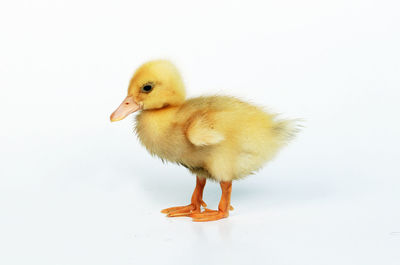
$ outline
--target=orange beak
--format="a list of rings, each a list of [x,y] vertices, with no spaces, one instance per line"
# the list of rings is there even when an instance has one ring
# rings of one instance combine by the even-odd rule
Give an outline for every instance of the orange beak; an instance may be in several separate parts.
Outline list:
[[[117,109],[111,114],[110,118],[111,122],[119,121],[123,119],[129,115],[130,114],[140,109],[140,107],[133,99],[133,97],[129,96],[127,96]]]

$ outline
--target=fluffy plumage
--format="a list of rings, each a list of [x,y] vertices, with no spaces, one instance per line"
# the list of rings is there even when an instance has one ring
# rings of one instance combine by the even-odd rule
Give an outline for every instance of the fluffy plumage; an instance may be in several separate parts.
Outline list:
[[[233,97],[223,96],[212,96],[188,99],[181,106],[169,107],[155,111],[144,111],[137,116],[136,131],[141,142],[151,154],[156,155],[163,159],[183,165],[197,175],[219,181],[227,181],[242,178],[261,168],[263,164],[272,158],[293,136],[297,130],[295,122],[286,120],[277,120],[275,115],[267,113],[260,108],[249,104]]]
[[[162,159],[182,165],[198,176],[196,186],[190,205],[170,208],[161,211],[170,217],[181,216],[191,216],[194,221],[209,221],[228,217],[230,208],[230,197],[232,186],[232,181],[245,177],[262,167],[265,163],[273,158],[276,154],[296,133],[298,129],[296,122],[292,120],[280,120],[273,114],[267,112],[258,107],[230,96],[217,96],[199,97],[185,100],[185,89],[179,72],[171,62],[163,60],[147,62],[139,68],[131,79],[127,96],[116,111],[111,116],[111,121],[121,120],[131,113],[140,110],[136,118],[136,132],[140,141],[152,155],[156,155]],[[220,182],[222,190],[222,197],[217,211],[207,209],[202,213],[200,209],[205,204],[201,197],[207,178]]]

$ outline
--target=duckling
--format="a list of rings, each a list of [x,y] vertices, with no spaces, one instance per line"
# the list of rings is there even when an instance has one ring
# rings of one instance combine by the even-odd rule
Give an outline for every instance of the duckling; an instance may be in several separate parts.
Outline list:
[[[151,154],[168,161],[176,163],[185,167],[196,176],[196,185],[189,205],[168,208],[161,211],[169,217],[188,216],[198,222],[218,220],[229,216],[229,211],[233,209],[231,202],[232,181],[241,179],[260,169],[264,164],[272,159],[276,154],[298,131],[295,120],[278,120],[274,114],[265,112],[259,107],[230,96],[203,96],[186,100],[185,87],[180,74],[176,67],[170,62],[166,60],[154,60],[144,64],[137,69],[132,78],[129,85],[127,96],[116,110],[112,113],[110,118],[112,122],[122,120],[133,112],[140,111],[136,118],[136,125],[135,130],[140,141]],[[217,210],[208,209],[206,204],[203,200],[203,191],[207,179],[219,182],[222,190],[221,199]],[[202,212],[201,205],[205,208]]]

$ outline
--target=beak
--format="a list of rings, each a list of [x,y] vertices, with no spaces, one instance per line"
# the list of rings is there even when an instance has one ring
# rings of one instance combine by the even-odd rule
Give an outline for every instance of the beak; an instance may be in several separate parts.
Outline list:
[[[130,114],[140,109],[140,107],[133,99],[133,97],[129,96],[127,96],[117,109],[111,114],[110,118],[111,122],[119,121],[123,119],[129,115]]]

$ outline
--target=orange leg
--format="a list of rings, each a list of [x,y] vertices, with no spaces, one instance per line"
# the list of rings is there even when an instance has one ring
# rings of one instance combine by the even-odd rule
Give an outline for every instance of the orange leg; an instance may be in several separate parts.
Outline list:
[[[201,211],[201,206],[206,207],[206,203],[202,200],[204,187],[206,183],[206,179],[200,178],[197,175],[196,180],[196,186],[191,199],[191,204],[184,206],[173,207],[165,209],[164,209],[160,212],[167,214],[168,217],[189,216],[193,213],[200,213]]]
[[[230,204],[231,193],[232,187],[232,182],[230,181],[228,182],[220,182],[220,185],[222,190],[222,194],[220,202],[218,208],[218,210],[214,210],[206,209],[203,212],[199,213],[194,213],[190,215],[193,219],[193,221],[198,222],[212,221],[228,217],[229,215],[229,210],[233,210],[233,208]]]

